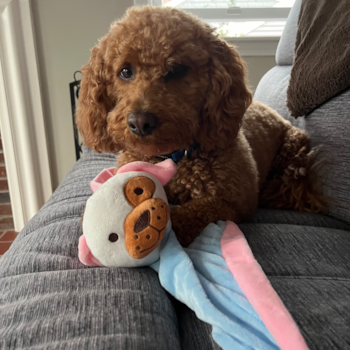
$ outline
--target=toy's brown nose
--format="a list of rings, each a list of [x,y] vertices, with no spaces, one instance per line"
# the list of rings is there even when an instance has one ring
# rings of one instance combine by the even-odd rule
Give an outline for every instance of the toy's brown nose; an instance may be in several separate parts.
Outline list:
[[[142,136],[151,135],[157,126],[158,120],[158,118],[152,113],[147,112],[143,113],[131,112],[128,116],[128,118],[127,123],[131,131],[136,134]]]
[[[143,258],[152,252],[161,242],[165,234],[169,218],[170,218],[170,211],[168,206],[161,198],[152,198],[144,201],[134,208],[130,214],[126,218],[124,223],[125,235],[125,246],[130,256],[135,259],[139,259]]]

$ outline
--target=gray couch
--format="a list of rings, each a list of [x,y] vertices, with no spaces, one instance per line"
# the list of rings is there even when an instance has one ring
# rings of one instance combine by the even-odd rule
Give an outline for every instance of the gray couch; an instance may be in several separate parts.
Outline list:
[[[198,320],[188,308],[172,299],[160,286],[155,272],[149,268],[121,269],[84,267],[78,260],[78,240],[81,233],[80,217],[86,201],[92,193],[88,183],[101,169],[115,165],[114,156],[106,154],[98,155],[85,147],[82,159],[73,167],[50,199],[19,235],[9,250],[0,260],[0,349],[63,349],[67,350],[90,349],[181,349],[192,350],[219,349],[210,336],[210,326]],[[258,86],[254,98],[275,108],[280,114],[308,132],[314,145],[323,144],[323,154],[333,162],[324,169],[326,191],[338,203],[332,207],[328,216],[315,216],[287,211],[259,210],[251,221],[239,225],[247,238],[255,256],[297,323],[310,349],[350,349],[350,226],[349,175],[350,145],[348,141],[350,113],[350,90],[345,91],[332,99],[306,117],[293,120],[285,107],[286,93],[293,57],[293,43],[295,39],[299,0],[292,11],[278,48],[277,66],[267,73]]]

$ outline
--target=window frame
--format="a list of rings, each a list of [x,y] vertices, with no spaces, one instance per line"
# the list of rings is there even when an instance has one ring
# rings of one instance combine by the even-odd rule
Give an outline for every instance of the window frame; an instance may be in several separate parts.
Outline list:
[[[50,166],[44,118],[34,37],[30,0],[0,0],[0,120],[1,134],[8,182],[15,230],[20,231],[52,195],[52,188]]]
[[[187,8],[182,10],[193,14],[199,17],[204,20],[212,22],[223,21],[235,20],[242,21],[252,20],[256,21],[263,20],[273,20],[277,21],[282,20],[286,20],[290,12],[291,8],[248,8],[232,7],[227,9],[213,8],[209,9]]]
[[[224,22],[234,19],[238,21],[248,21],[246,20],[263,21],[271,20],[278,21],[286,21],[291,10],[289,7],[273,8],[252,8],[230,7],[232,8],[220,9],[204,9],[192,8],[182,9],[185,11],[191,13],[208,22]],[[223,37],[227,42],[238,47],[241,54],[247,56],[275,56],[280,36],[261,36],[257,37]],[[163,5],[163,0],[134,0],[134,6],[148,5],[159,6]]]

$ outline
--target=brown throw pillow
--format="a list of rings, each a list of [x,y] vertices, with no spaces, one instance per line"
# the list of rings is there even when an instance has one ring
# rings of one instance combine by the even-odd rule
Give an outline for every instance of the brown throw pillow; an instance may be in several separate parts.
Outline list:
[[[295,117],[302,116],[310,112],[328,99],[350,86],[350,0],[303,0],[300,11],[295,49],[294,61],[287,93],[287,105],[291,113]]]

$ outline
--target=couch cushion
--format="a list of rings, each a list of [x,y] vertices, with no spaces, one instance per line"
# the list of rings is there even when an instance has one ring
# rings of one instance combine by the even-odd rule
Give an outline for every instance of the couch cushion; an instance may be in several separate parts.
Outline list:
[[[0,349],[64,349],[68,350],[91,349],[172,349],[177,350],[181,348],[176,314],[170,297],[160,285],[157,274],[149,268],[133,269],[88,268],[78,261],[78,240],[81,233],[81,216],[87,199],[92,193],[88,183],[104,168],[115,165],[115,157],[108,155],[98,155],[88,150],[69,173],[49,200],[18,236],[10,248],[0,260]]]
[[[350,279],[350,271],[349,267],[350,255],[350,231],[327,228],[286,224],[248,224],[246,223],[238,225],[246,236],[256,258],[262,266],[265,272],[269,276],[284,276],[340,278]]]
[[[296,38],[298,25],[298,21],[301,4],[303,0],[296,0],[289,14],[285,28],[283,32],[277,48],[276,56],[276,60],[277,64],[281,66],[286,65],[293,65],[294,50],[294,46]]]
[[[298,126],[302,122],[302,118],[294,119],[290,114],[286,106],[286,93],[289,82],[290,74],[292,66],[276,66],[270,70],[264,75],[260,81],[254,94],[254,99],[267,105],[274,109],[285,119],[290,121],[293,125]]]
[[[253,218],[246,221],[246,223],[255,223],[278,224],[285,224],[302,226],[306,226],[328,228],[333,228],[341,230],[350,231],[350,224],[338,220],[328,216],[322,215],[315,215],[306,213],[302,213],[296,212],[292,210],[276,210],[261,208],[259,208],[256,212]]]
[[[327,159],[328,163],[324,168],[325,193],[331,197],[336,203],[330,206],[330,216],[350,223],[350,88],[349,88],[328,101],[314,111],[306,117],[304,127],[314,146],[322,145],[320,156]]]
[[[119,269],[97,268],[89,269],[82,268],[69,270],[37,272],[0,278],[0,350],[17,349],[65,349],[69,350],[90,349],[102,350],[107,349],[174,349],[180,350],[177,321],[173,306],[165,291],[160,287],[157,274],[150,269]],[[18,249],[12,249],[12,254],[5,254],[1,259],[9,259]],[[41,256],[38,264],[44,264],[46,259]],[[71,245],[78,242],[70,239]],[[70,231],[75,237],[75,232]]]
[[[350,293],[350,279],[317,278],[279,277],[270,277],[270,282],[277,292],[296,321],[304,338],[308,345],[310,350],[348,349],[350,342],[349,329],[350,319],[349,315]]]
[[[350,342],[350,334],[349,330],[350,320],[350,271],[349,267],[350,255],[350,232],[342,230],[316,227],[309,227],[284,224],[241,224],[240,227],[245,234],[255,256],[275,289],[283,301],[298,325],[310,349],[347,349]]]
[[[321,176],[325,184],[324,188],[325,194],[332,198],[335,203],[330,206],[329,215],[340,220],[350,223],[350,122],[350,88],[344,91],[328,101],[308,115],[303,117],[295,118],[291,116],[285,104],[291,66],[276,66],[266,73],[259,83],[254,96],[255,100],[262,102],[274,109],[282,116],[296,126],[306,131],[310,139],[313,146],[323,145],[318,156],[327,160],[322,170]]]

